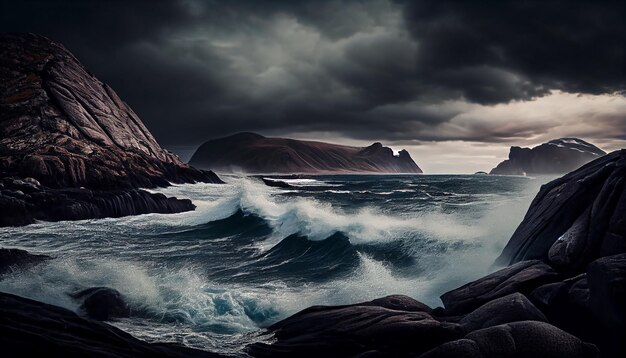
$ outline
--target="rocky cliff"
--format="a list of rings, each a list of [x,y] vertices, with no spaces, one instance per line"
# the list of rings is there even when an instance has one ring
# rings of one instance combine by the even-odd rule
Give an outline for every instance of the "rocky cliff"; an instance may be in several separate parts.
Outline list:
[[[585,164],[606,154],[606,153],[597,147],[589,143],[577,138],[559,138],[532,148],[511,147],[509,155],[509,159],[502,162],[495,168],[491,170],[490,174],[513,175],[559,174],[564,174],[576,169]]]
[[[7,212],[13,207],[33,213],[34,219],[48,219],[50,215],[38,215],[47,210],[45,197],[59,197],[48,190],[64,190],[68,188],[83,188],[90,191],[133,190],[142,187],[166,186],[170,183],[205,182],[220,182],[213,172],[197,170],[183,163],[174,155],[161,148],[142,122],[129,106],[120,99],[113,89],[96,78],[63,46],[37,34],[1,34],[0,42],[0,177],[19,180],[29,178],[40,185],[38,190],[26,193],[5,180],[0,188],[0,203]],[[194,209],[191,204],[177,205],[170,199],[169,206],[158,197],[159,208],[147,206],[137,211],[130,205],[117,211],[118,215],[157,211],[177,211]],[[104,199],[95,203],[101,216],[109,216],[106,206],[110,200]],[[76,207],[91,200],[81,191],[79,199],[66,202]],[[70,213],[67,218],[91,216],[86,209],[82,214]],[[71,190],[61,194],[71,199],[75,196]],[[137,197],[147,198],[152,195],[142,191]],[[103,198],[108,195],[97,192],[95,196]],[[63,205],[60,213],[56,219],[63,219]]]
[[[626,149],[602,157],[563,177],[544,185],[530,207],[523,221],[513,235],[497,262],[509,266],[441,295],[443,307],[431,308],[409,297],[392,296],[348,306],[319,306],[308,308],[268,328],[268,332],[276,341],[271,344],[258,343],[248,346],[248,352],[255,357],[299,356],[304,357],[332,356],[337,357],[406,357],[439,358],[467,357],[486,358],[511,357],[525,358],[546,357],[626,357],[626,250]]]
[[[218,171],[241,171],[249,173],[422,173],[422,171],[412,159],[407,151],[401,150],[396,157],[390,148],[384,146],[380,143],[375,143],[367,147],[354,147],[311,141],[306,141],[282,138],[269,138],[253,133],[240,133],[231,136],[209,141],[200,146],[191,159],[189,163],[200,168],[212,168]]]

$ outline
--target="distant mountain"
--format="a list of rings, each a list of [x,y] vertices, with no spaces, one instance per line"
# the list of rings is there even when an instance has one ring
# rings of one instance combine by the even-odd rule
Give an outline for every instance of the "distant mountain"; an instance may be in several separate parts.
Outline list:
[[[270,138],[254,133],[239,133],[234,135],[209,141],[200,146],[191,159],[189,164],[201,168],[211,168],[217,171],[227,172],[238,171],[250,173],[422,173],[422,171],[412,159],[406,150],[401,151],[395,156],[391,148],[385,147],[380,143],[375,143],[367,147],[354,147],[320,142],[299,140],[283,138]]]
[[[574,170],[585,164],[606,154],[607,153],[592,144],[577,138],[562,138],[552,140],[533,148],[523,148],[515,146],[511,147],[509,155],[509,159],[502,162],[495,168],[491,170],[490,174],[515,175],[538,174],[563,174]]]

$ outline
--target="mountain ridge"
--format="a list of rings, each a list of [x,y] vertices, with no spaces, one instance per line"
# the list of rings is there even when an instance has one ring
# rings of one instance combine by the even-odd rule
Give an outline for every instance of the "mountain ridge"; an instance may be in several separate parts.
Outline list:
[[[423,173],[406,150],[401,150],[396,157],[391,148],[384,146],[378,142],[366,147],[359,147],[315,141],[293,139],[289,138],[267,137],[251,132],[242,132],[232,135],[207,141],[198,148],[188,163],[199,168],[207,167],[226,172],[241,171],[249,173],[316,173],[320,174],[329,173]]]
[[[551,140],[547,142],[531,148],[514,146],[510,147],[509,158],[503,161],[490,171],[490,174],[511,175],[554,174],[564,174],[574,170],[589,162],[607,154],[603,150],[590,143],[578,138],[569,137],[565,137]]]

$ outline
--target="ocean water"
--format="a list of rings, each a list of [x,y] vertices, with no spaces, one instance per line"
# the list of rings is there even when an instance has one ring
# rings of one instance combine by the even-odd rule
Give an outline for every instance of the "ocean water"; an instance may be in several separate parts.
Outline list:
[[[259,334],[263,328],[308,306],[346,304],[369,300],[389,294],[406,294],[432,306],[442,305],[438,295],[496,269],[492,264],[521,220],[530,202],[546,178],[475,175],[345,175],[290,178],[271,177],[289,183],[291,188],[268,187],[258,177],[224,176],[227,185],[202,184],[179,185],[157,190],[168,195],[192,199],[197,206],[194,212],[167,215],[153,214],[122,218],[34,224],[25,227],[0,229],[0,246],[21,248],[54,256],[55,260],[0,280],[0,290],[58,305],[77,311],[80,307],[66,294],[86,287],[107,286],[119,290],[131,304],[133,318],[114,320],[113,324],[137,337],[150,341],[170,341],[208,350],[243,355],[242,349],[246,344],[268,338]]]

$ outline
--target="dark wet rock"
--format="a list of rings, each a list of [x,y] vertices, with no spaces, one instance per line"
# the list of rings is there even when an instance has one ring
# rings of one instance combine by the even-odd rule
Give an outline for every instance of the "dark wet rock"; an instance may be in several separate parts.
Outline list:
[[[453,290],[443,294],[441,298],[448,315],[456,315],[467,313],[492,300],[517,292],[524,293],[528,293],[538,286],[551,282],[558,281],[559,275],[551,267],[540,261],[536,260],[524,261],[502,269],[484,277]]]
[[[420,356],[420,358],[455,358],[459,357],[478,358],[498,358],[502,357],[523,358],[549,357],[554,358],[583,358],[600,357],[599,352],[595,346],[584,342],[572,335],[556,327],[544,322],[532,321],[521,321],[500,325],[479,330],[470,333],[462,339],[443,344]]]
[[[608,327],[626,332],[626,254],[620,254],[601,258],[591,263],[587,269],[587,274],[589,289],[589,305],[591,309],[600,320]]]
[[[438,321],[425,311],[428,307],[412,299],[401,296],[390,296],[378,300],[354,305],[330,307],[326,306],[316,306],[309,308],[273,325],[269,329],[275,336],[276,342],[270,345],[264,344],[252,344],[248,349],[250,354],[257,357],[290,356],[311,357],[331,356],[336,357],[349,357],[367,352],[375,356],[402,356],[418,354],[447,341],[460,338],[463,329],[457,324]],[[398,310],[404,307],[412,311]]]
[[[12,226],[30,224],[36,220],[49,221],[91,219],[91,218],[118,217],[151,213],[173,213],[194,210],[195,206],[190,200],[167,197],[159,193],[150,193],[144,190],[137,189],[117,190],[92,190],[84,188],[72,188],[60,189],[40,188],[27,192],[23,197],[17,197],[8,193],[6,188],[12,186],[14,178],[2,178],[0,182],[5,184],[5,189],[0,189],[0,226]]]
[[[510,148],[509,159],[502,162],[495,168],[491,170],[490,174],[513,175],[561,174],[567,173],[580,167],[585,164],[606,154],[606,153],[597,147],[589,143],[577,138],[562,138],[552,140],[533,148],[523,148],[514,146]]]
[[[45,356],[68,357],[201,357],[221,357],[219,355],[208,352],[192,349],[169,343],[152,344],[139,340],[124,332],[112,326],[96,321],[81,318],[74,313],[63,308],[0,292],[0,344],[3,356],[12,357],[34,357]]]
[[[609,154],[586,165],[575,171],[544,185],[532,203],[523,221],[516,230],[496,262],[501,265],[525,260],[538,259],[549,263],[561,272],[582,273],[588,263],[600,257],[626,252],[626,150],[620,150]]]
[[[356,147],[319,142],[299,140],[284,138],[269,138],[253,133],[239,133],[228,137],[211,140],[201,145],[192,157],[189,163],[200,168],[210,168],[224,172],[239,171],[250,173],[423,173],[406,150],[402,150],[395,156],[393,150],[379,143],[375,143],[367,147]]]
[[[523,295],[519,293],[515,293],[490,301],[481,306],[461,319],[460,323],[467,332],[498,325],[512,322],[529,320],[547,322],[545,315],[540,311]]]
[[[202,181],[213,182],[216,178],[213,173],[196,170],[181,162],[176,156],[161,148],[142,122],[127,104],[123,102],[111,88],[97,79],[63,46],[39,35],[31,34],[1,34],[0,109],[0,170],[19,177],[32,177],[48,187],[57,188],[82,186],[97,189],[114,189],[161,186],[167,181],[176,183]]]
[[[9,188],[4,182],[0,188],[0,205],[4,213],[12,211],[11,219],[0,220],[5,225],[24,225],[38,218],[38,212],[49,211],[47,200],[57,189],[84,188],[92,191],[129,190],[167,186],[171,183],[222,182],[213,172],[197,170],[181,162],[179,158],[160,147],[154,138],[129,106],[121,100],[113,90],[86,70],[70,52],[61,45],[39,35],[31,34],[1,34],[0,39],[0,178],[14,177]],[[188,205],[186,210],[193,209]]]
[[[80,302],[82,302],[80,307],[88,317],[94,319],[102,321],[117,318],[128,317],[131,311],[129,306],[118,290],[106,287],[93,287],[71,294],[73,298]]]
[[[431,314],[433,311],[429,306],[410,297],[403,295],[390,295],[384,297],[373,300],[369,302],[363,303],[360,305],[366,305],[383,307],[388,309],[412,312],[425,312]]]
[[[49,260],[52,258],[50,256],[37,254],[32,254],[27,251],[18,249],[10,249],[0,248],[0,276],[13,272],[13,271],[25,269]]]

